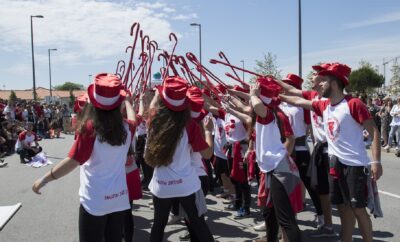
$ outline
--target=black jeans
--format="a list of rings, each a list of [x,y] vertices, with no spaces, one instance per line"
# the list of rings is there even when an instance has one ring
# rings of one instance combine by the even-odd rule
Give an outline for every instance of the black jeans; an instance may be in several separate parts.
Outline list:
[[[41,152],[43,148],[39,147],[38,152],[36,152],[30,149],[21,148],[17,149],[17,154],[21,155],[20,156],[21,163],[25,163],[26,162],[25,159],[29,160],[37,154]]]
[[[92,215],[85,210],[81,204],[79,214],[79,241],[82,242],[122,242],[122,234],[124,218],[126,211],[121,211],[112,213],[101,216],[96,216]]]
[[[185,197],[167,198],[159,198],[153,195],[154,211],[154,222],[151,231],[150,238],[150,242],[162,242],[165,228],[167,224],[170,210],[174,199],[177,199],[185,211],[189,219],[189,223],[191,224],[193,229],[193,233],[198,240],[204,242],[210,242],[214,241],[213,237],[206,223],[205,224],[204,216],[198,216],[198,211],[195,202],[195,193]]]
[[[272,201],[273,206],[264,208],[263,213],[267,229],[267,241],[277,241],[279,225],[284,229],[287,235],[290,242],[301,242],[302,240],[301,232],[299,228],[287,194],[284,187],[278,179],[273,176],[271,177],[270,194]]]
[[[127,210],[125,210],[124,224],[123,229],[123,237],[125,241],[126,242],[131,242],[133,241],[134,229],[134,221],[132,213],[133,205],[133,201],[130,202],[131,208]]]

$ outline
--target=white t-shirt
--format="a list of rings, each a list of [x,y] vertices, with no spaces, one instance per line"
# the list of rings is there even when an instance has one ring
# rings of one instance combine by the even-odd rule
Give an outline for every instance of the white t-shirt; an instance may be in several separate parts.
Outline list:
[[[198,152],[191,152],[191,157],[192,165],[195,169],[197,175],[200,176],[205,176],[207,175],[206,168],[205,168],[203,163],[201,154]]]
[[[214,133],[214,155],[218,157],[223,159],[227,159],[226,152],[224,152],[224,147],[226,143],[225,124],[224,117],[220,117],[220,116],[215,118]]]
[[[8,105],[4,108],[3,113],[5,115],[6,119],[8,118],[7,113],[9,113],[11,120],[15,120],[15,108],[13,107],[11,107]]]
[[[311,104],[316,114],[323,117],[325,132],[327,134],[328,150],[328,154],[337,156],[343,164],[351,166],[367,166],[370,160],[366,151],[363,136],[363,122],[372,118],[365,104],[357,98],[346,96],[342,101],[335,105],[331,105],[329,100],[321,101],[315,101]]]
[[[225,120],[224,124],[227,143],[228,142],[232,144],[238,141],[246,140],[247,136],[247,131],[243,123],[240,119],[233,115],[229,113],[225,113]]]
[[[141,135],[147,134],[147,131],[146,122],[144,119],[137,127],[135,134],[136,136],[137,137]]]
[[[275,169],[279,163],[288,153],[281,141],[281,137],[282,135],[279,129],[277,120],[271,111],[268,111],[266,118],[256,117],[255,134],[256,132],[255,145],[256,159],[260,169],[264,173],[265,173]],[[294,135],[288,119],[282,112],[278,112],[277,115],[280,120],[283,136],[288,137]]]
[[[70,151],[68,156],[81,164],[80,169],[80,186],[79,190],[80,202],[87,212],[95,216],[100,216],[111,213],[125,210],[130,208],[126,179],[125,163],[127,159],[127,155],[135,130],[135,125],[133,122],[129,123],[125,122],[124,126],[127,132],[127,136],[125,144],[118,146],[111,146],[110,144],[100,142],[97,137],[92,135],[93,131],[93,127],[89,124],[87,127],[88,132],[84,135],[78,135]]]
[[[154,170],[153,176],[149,185],[149,189],[154,196],[162,198],[184,197],[193,194],[201,188],[201,184],[195,169],[192,165],[191,158],[191,152],[198,152],[207,149],[208,145],[204,140],[200,128],[194,120],[190,120],[183,132],[182,137],[178,143],[174,153],[172,162],[166,166],[155,167]]]
[[[400,105],[398,104],[397,104],[393,106],[390,112],[390,114],[393,118],[392,117],[392,121],[390,125],[393,126],[399,126],[400,124]]]
[[[310,124],[309,113],[307,112],[302,108],[294,106],[285,102],[282,102],[279,106],[284,113],[286,114],[289,119],[289,121],[293,130],[295,138],[302,137],[306,135],[307,127],[308,124]]]
[[[36,141],[37,141],[37,137],[35,133],[33,131],[29,136],[27,131],[24,131],[19,134],[17,141],[15,145],[15,150],[22,148],[25,146],[28,147],[30,147],[33,142]],[[23,147],[23,143],[24,145]]]
[[[323,119],[322,117],[317,115],[314,111],[310,110],[312,130],[314,138],[316,142],[321,142],[323,143],[327,141],[325,132],[324,128]],[[302,94],[304,98],[311,101],[328,100],[327,98],[319,97],[318,92],[314,91],[303,91]]]

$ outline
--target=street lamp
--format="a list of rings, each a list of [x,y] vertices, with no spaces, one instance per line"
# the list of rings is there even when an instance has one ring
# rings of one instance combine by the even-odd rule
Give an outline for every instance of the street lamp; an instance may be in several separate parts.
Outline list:
[[[37,98],[36,91],[35,72],[34,52],[33,35],[33,23],[32,19],[35,18],[45,18],[41,15],[32,15],[30,16],[31,32],[31,43],[32,61],[33,79],[33,97],[35,102]]]
[[[299,76],[302,77],[302,35],[301,18],[301,0],[298,0],[298,18],[299,16],[298,22],[299,40],[298,38],[299,44]]]
[[[51,61],[50,52],[52,51],[56,51],[58,50],[54,48],[52,49],[48,49],[49,66],[49,76],[50,92],[50,97],[52,97],[52,89],[51,74]]]
[[[94,75],[90,74],[88,75],[89,85],[91,84],[91,77]]]
[[[199,27],[199,50],[200,60],[200,64],[202,64],[202,49],[201,45],[202,47],[201,42],[202,42],[201,39],[202,41],[201,36],[201,24],[197,23],[191,23],[190,26],[195,26]],[[200,71],[200,81],[202,77],[201,72]]]
[[[245,82],[244,77],[245,73],[244,72],[245,65],[244,67],[244,60],[239,61],[242,62],[242,70],[243,68],[242,74],[242,78],[243,82]]]

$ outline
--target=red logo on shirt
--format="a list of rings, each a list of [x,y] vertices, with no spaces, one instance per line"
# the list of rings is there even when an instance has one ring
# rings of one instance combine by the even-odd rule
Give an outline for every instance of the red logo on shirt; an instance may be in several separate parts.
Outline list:
[[[314,123],[315,127],[319,128],[321,125],[320,119],[318,115],[314,112],[312,112],[312,116]]]
[[[335,141],[337,138],[339,134],[340,130],[340,128],[338,120],[334,117],[333,118],[329,118],[327,123],[328,133],[328,137],[333,141]]]
[[[230,120],[230,124],[227,124],[225,127],[225,131],[227,136],[231,137],[233,130],[234,128],[235,130],[235,121],[236,120],[232,119]]]

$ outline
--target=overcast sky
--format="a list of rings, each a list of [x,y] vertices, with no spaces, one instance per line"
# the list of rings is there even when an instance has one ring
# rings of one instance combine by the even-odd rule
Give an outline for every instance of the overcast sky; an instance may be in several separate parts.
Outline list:
[[[277,56],[277,60],[283,74],[298,73],[298,20],[296,0],[179,0],[143,1],[44,0],[0,0],[0,89],[26,89],[32,87],[32,78],[30,28],[30,15],[44,15],[43,19],[33,18],[37,86],[49,87],[48,60],[48,48],[58,48],[57,52],[52,52],[52,75],[53,85],[58,85],[68,81],[78,82],[86,86],[89,82],[89,75],[101,72],[114,72],[119,59],[129,59],[124,49],[133,42],[129,34],[132,22],[139,22],[144,32],[159,43],[162,48],[170,50],[169,33],[174,31],[179,37],[177,53],[183,54],[189,51],[198,54],[198,29],[190,26],[191,22],[202,23],[202,31],[203,63],[210,58],[217,58],[218,51],[223,50],[233,64],[241,65],[240,60],[244,60],[246,68],[253,69],[256,59],[262,58],[263,53],[271,52]],[[383,58],[390,59],[400,55],[400,0],[344,0],[328,1],[302,0],[303,28],[303,75],[307,74],[312,64],[328,61],[337,61],[345,63],[356,69],[361,59],[371,62],[374,66],[378,66],[381,74]],[[221,66],[208,65],[212,70],[221,75],[228,70]],[[387,67],[386,76],[390,78],[391,62]],[[157,70],[160,64],[156,63]]]

